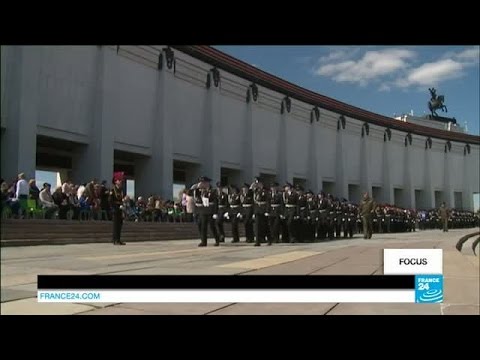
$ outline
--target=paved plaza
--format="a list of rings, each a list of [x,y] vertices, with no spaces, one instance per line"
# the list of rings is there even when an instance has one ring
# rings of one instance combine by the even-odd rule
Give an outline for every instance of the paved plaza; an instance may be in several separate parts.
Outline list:
[[[156,314],[205,314],[214,315],[247,314],[320,314],[334,315],[341,314],[479,314],[479,257],[458,252],[454,246],[462,236],[471,233],[476,229],[466,229],[447,232],[434,231],[394,234],[375,234],[371,240],[363,240],[360,234],[352,239],[303,244],[278,244],[271,246],[254,247],[250,243],[231,244],[229,239],[219,247],[214,247],[211,238],[207,248],[197,248],[197,240],[188,240],[130,243],[125,246],[114,246],[110,244],[83,244],[79,245],[14,247],[1,249],[1,314],[77,314],[81,315]],[[253,275],[262,274],[297,275],[350,274],[374,275],[383,273],[382,248],[443,248],[444,300],[443,304],[378,304],[334,303],[290,304],[216,303],[184,304],[146,304],[138,303],[100,304],[38,303],[36,297],[38,274],[149,274],[188,275],[192,274],[213,275]]]

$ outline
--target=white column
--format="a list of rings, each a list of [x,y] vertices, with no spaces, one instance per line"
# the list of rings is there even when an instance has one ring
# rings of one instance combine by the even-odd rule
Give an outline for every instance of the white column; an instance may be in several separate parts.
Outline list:
[[[391,184],[391,158],[390,160],[391,145],[390,141],[387,137],[386,141],[384,141],[383,146],[382,164],[383,176],[382,197],[382,201],[388,204],[394,204],[394,192],[393,188]]]
[[[471,178],[470,175],[470,169],[471,165],[472,153],[468,154],[468,153],[464,156],[463,163],[463,180],[462,195],[462,199],[463,209],[473,211],[474,204],[473,203],[473,190],[470,185],[472,180],[478,177],[478,168],[477,170],[477,175]],[[478,163],[477,166],[478,167]]]
[[[316,193],[319,192],[322,187],[321,173],[319,175],[318,157],[319,151],[318,147],[317,140],[319,136],[318,131],[319,125],[315,121],[310,125],[311,127],[309,133],[308,160],[309,168],[308,166],[308,171],[307,188],[311,190]]]
[[[158,71],[154,106],[152,110],[151,127],[151,156],[148,158],[141,158],[137,160],[135,164],[136,180],[136,188],[139,194],[157,194],[166,199],[171,199],[173,195],[173,129],[171,109],[168,105],[172,103],[172,98],[177,95],[175,91],[175,78],[173,72],[173,68],[169,70],[164,60],[162,69]],[[163,56],[165,60],[165,52]]]
[[[34,55],[38,51],[38,47],[22,46],[2,47],[2,51],[6,51],[5,59],[6,63],[5,96],[3,104],[6,108],[7,123],[5,133],[2,137],[1,152],[1,176],[8,182],[16,178],[19,173],[24,172],[27,179],[35,177],[36,161],[36,137],[39,95],[38,91],[39,69],[37,59]]]
[[[412,146],[408,142],[405,148],[404,165],[404,190],[403,194],[404,198],[403,201],[405,207],[410,208],[416,208],[415,199],[415,193],[413,187],[412,173],[411,169],[412,155],[411,156],[412,150]]]
[[[348,185],[345,172],[345,159],[343,144],[343,130],[341,126],[337,132],[336,145],[336,153],[335,157],[336,169],[335,188],[335,192],[334,196],[340,198],[348,198]]]
[[[93,94],[94,108],[90,137],[90,142],[87,147],[79,148],[73,158],[73,181],[80,183],[86,182],[94,179],[111,181],[113,173],[114,153],[114,139],[117,125],[113,110],[118,104],[118,89],[117,85],[118,67],[118,60],[115,52],[103,46],[97,46],[96,73],[96,86]]]
[[[424,185],[425,201],[424,205],[426,209],[430,209],[435,207],[435,197],[434,190],[431,177],[432,173],[432,151],[429,147],[425,150],[424,161]]]
[[[372,190],[372,186],[370,172],[370,164],[371,160],[370,153],[370,144],[369,137],[364,129],[364,135],[361,139],[361,144],[360,155],[361,159],[360,174],[360,184],[361,186],[360,193],[368,192],[373,197]]]
[[[454,193],[451,182],[452,162],[452,157],[447,147],[447,151],[444,155],[444,187],[443,191],[444,193],[444,197],[443,201],[445,201],[447,206],[453,208],[455,204],[454,201]]]
[[[205,109],[203,118],[202,137],[202,167],[203,175],[211,178],[213,184],[220,180],[221,168],[219,154],[219,149],[217,145],[218,141],[218,136],[215,136],[215,133],[219,133],[219,127],[221,126],[220,99],[219,89],[221,82],[219,83],[219,87],[215,87],[213,76],[213,72],[210,72],[211,81],[211,85],[206,93],[205,104]]]
[[[288,112],[285,104],[284,113],[280,114],[279,135],[279,140],[277,146],[278,149],[277,154],[277,181],[282,187],[287,181],[292,182],[294,178],[290,176],[288,172],[288,163],[287,156],[288,152],[287,129],[287,117]]]
[[[254,149],[253,132],[253,117],[254,109],[256,105],[251,92],[251,88],[247,89],[250,93],[250,101],[246,103],[245,114],[245,119],[243,147],[244,152],[243,155],[243,181],[248,183],[253,180],[253,177],[257,175],[255,172]],[[236,184],[240,187],[244,182]]]

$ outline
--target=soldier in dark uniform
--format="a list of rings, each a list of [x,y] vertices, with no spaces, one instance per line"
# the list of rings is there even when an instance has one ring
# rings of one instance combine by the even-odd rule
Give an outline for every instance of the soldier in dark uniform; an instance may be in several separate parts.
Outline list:
[[[123,202],[124,194],[122,189],[123,179],[123,174],[115,174],[113,180],[113,186],[109,193],[109,200],[113,213],[113,245],[125,245],[125,242],[121,242],[121,230],[123,222]]]
[[[318,222],[318,208],[317,199],[312,190],[308,190],[306,193],[307,201],[307,207],[306,230],[306,235],[305,240],[309,242],[315,242],[317,224]]]
[[[222,183],[217,181],[217,190],[218,206],[218,210],[216,214],[215,225],[216,223],[217,232],[219,235],[219,242],[225,242],[224,221],[224,215],[228,210],[228,194],[224,192],[224,187]]]
[[[239,232],[238,225],[240,220],[242,216],[241,213],[241,209],[240,190],[234,185],[230,185],[230,192],[228,196],[228,201],[229,205],[228,212],[224,215],[231,220],[232,234],[233,239],[231,243],[236,243],[240,241],[239,238]]]
[[[268,217],[267,217],[269,206],[268,199],[269,201],[269,196],[268,192],[264,188],[263,184],[258,177],[256,178],[254,184],[252,184],[251,188],[254,192],[254,204],[255,226],[255,238],[256,236],[255,246],[260,246],[265,239],[267,232]],[[267,245],[271,245],[271,240],[270,238]]]
[[[254,242],[253,216],[253,192],[248,184],[244,183],[240,197],[242,205],[243,211],[243,218],[245,229],[246,243],[250,243]]]
[[[326,206],[327,212],[327,236],[329,240],[333,240],[334,238],[335,222],[335,205],[333,195],[329,194],[327,196],[327,208]]]
[[[286,183],[284,187],[285,190],[284,193],[285,215],[286,225],[288,232],[289,243],[297,243],[297,236],[295,224],[295,219],[298,215],[297,208],[298,196],[293,189],[293,187],[290,183]]]
[[[296,190],[298,198],[297,203],[297,214],[295,223],[297,238],[297,242],[304,242],[306,237],[306,226],[308,214],[307,203],[307,198],[304,192],[304,188],[300,185],[296,185]]]
[[[348,227],[348,202],[346,199],[342,199],[341,206],[341,228],[343,232],[343,238],[347,238],[348,236],[347,225]]]
[[[211,187],[210,182],[212,180],[207,177],[200,177],[199,182],[194,189],[195,209],[199,216],[200,237],[201,241],[198,247],[203,247],[207,246],[208,226],[210,228],[215,239],[215,243],[214,246],[219,246],[219,239],[215,224],[214,217],[218,212],[218,200],[216,191]]]
[[[283,216],[283,196],[279,189],[279,184],[275,182],[271,184],[270,198],[269,201],[270,205],[268,211],[269,215],[268,219],[269,223],[271,237],[269,239],[269,243],[273,242],[277,243],[279,242],[281,226],[281,216]]]
[[[341,237],[342,222],[342,214],[343,216],[342,208],[341,204],[338,198],[335,198],[334,205],[334,219],[335,235],[336,239]]]
[[[318,198],[318,213],[317,234],[317,238],[321,240],[324,240],[327,234],[327,227],[328,205],[328,201],[323,191],[321,191]]]
[[[374,220],[374,232],[383,233],[383,228],[384,218],[383,209],[379,206],[375,209]]]
[[[355,224],[357,217],[357,213],[356,209],[353,204],[348,204],[347,207],[346,224],[345,233],[345,237],[349,237],[352,238],[353,236]]]

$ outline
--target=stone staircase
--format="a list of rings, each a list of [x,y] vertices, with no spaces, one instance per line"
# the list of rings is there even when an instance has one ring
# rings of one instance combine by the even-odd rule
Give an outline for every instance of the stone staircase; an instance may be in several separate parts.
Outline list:
[[[47,245],[58,245],[92,243],[106,243],[112,241],[112,222],[106,221],[50,220],[28,219],[23,220],[17,219],[7,219],[1,221],[1,247],[14,246]],[[167,223],[145,222],[124,222],[122,232],[122,240],[126,242],[157,241],[188,239],[199,239],[197,223]],[[226,237],[231,237],[231,226],[228,222],[224,224]],[[240,236],[244,236],[243,224],[239,224]],[[209,239],[214,239],[209,231]]]

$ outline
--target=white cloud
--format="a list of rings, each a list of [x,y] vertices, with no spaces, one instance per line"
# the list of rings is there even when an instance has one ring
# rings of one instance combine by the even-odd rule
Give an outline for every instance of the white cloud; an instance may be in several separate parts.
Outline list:
[[[397,78],[395,84],[400,87],[407,87],[413,85],[423,85],[428,86],[433,85],[437,85],[441,82],[463,76],[463,66],[461,63],[451,59],[445,59],[434,62],[425,63],[416,68],[410,69],[406,77]]]
[[[320,62],[330,62],[321,66],[314,72],[318,75],[327,76],[338,82],[348,82],[357,83],[362,86],[366,85],[372,80],[394,73],[407,66],[407,60],[412,58],[416,55],[413,51],[405,49],[394,49],[386,49],[375,51],[367,51],[359,60],[345,59],[348,55],[343,51],[332,52],[327,56],[320,59]],[[342,62],[337,60],[343,59]]]
[[[404,48],[385,48],[380,50],[372,49],[365,51],[365,47],[333,48],[331,52],[319,59],[313,71],[314,75],[327,77],[337,82],[346,82],[364,86],[374,83],[379,91],[389,91],[396,87],[407,91],[410,87],[418,88],[428,86],[436,86],[440,83],[465,76],[467,67],[478,65],[480,57],[480,46],[475,46],[466,48],[451,50],[428,62],[420,63],[416,51]]]
[[[383,92],[387,92],[391,90],[391,86],[386,83],[384,83],[379,86],[378,90]]]
[[[480,58],[480,46],[475,46],[473,47],[465,50],[459,53],[454,55],[454,58],[461,62],[464,62],[474,64],[478,63]]]

